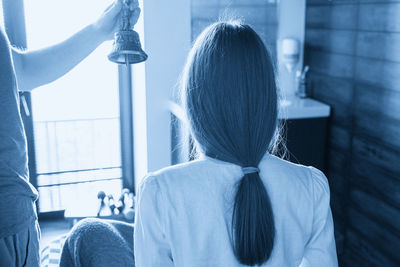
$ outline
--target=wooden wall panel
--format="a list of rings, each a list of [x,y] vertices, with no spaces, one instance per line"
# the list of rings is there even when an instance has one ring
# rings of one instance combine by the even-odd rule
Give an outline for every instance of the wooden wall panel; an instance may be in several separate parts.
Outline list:
[[[333,3],[333,1],[319,0],[307,0],[307,4],[310,5],[332,5]],[[335,0],[334,3],[335,4],[353,4],[358,2],[358,0]]]
[[[308,63],[315,73],[321,74],[333,77],[344,78],[349,78],[353,77],[354,62],[352,56],[345,55],[341,54],[336,54],[319,51],[314,51],[313,53],[306,56]]]
[[[350,196],[353,207],[380,224],[385,226],[384,228],[392,234],[400,238],[400,231],[397,224],[400,220],[400,214],[396,208],[387,203],[381,199],[373,196],[365,192],[356,189],[351,191]]]
[[[363,236],[351,229],[346,232],[346,241],[348,244],[348,248],[345,252],[345,259],[341,260],[340,266],[346,266],[357,267],[366,266],[389,267],[393,267],[397,266],[394,260],[388,258],[388,257],[378,250],[376,250],[375,246],[370,241],[365,239]]]
[[[333,77],[316,73],[313,69],[309,76],[310,78],[309,89],[314,93],[319,95],[320,99],[327,101],[333,102],[337,102],[343,105],[348,106],[352,103],[353,91],[353,83],[351,79],[346,79]],[[310,49],[306,51],[311,51]]]
[[[345,197],[347,192],[347,177],[344,176],[343,173],[332,170],[330,171],[328,171],[328,178],[330,186],[330,192],[338,195],[342,197]]]
[[[358,57],[356,60],[356,70],[355,77],[357,81],[377,86],[378,87],[400,91],[400,63],[396,62],[379,60]]]
[[[400,152],[400,104],[400,92],[391,90],[388,90],[366,84],[357,84],[355,88],[354,111],[354,130],[355,134],[368,136]]]
[[[394,151],[392,154],[400,153],[400,142],[399,138],[400,134],[400,126],[399,128],[400,121],[386,118],[365,113],[357,113],[354,122],[354,134],[358,135],[362,135],[367,137],[375,142],[383,145],[389,147]],[[373,124],[370,120],[374,120]]]
[[[394,261],[400,262],[400,253],[398,253],[398,246],[394,245],[400,243],[400,239],[395,235],[388,229],[382,226],[362,213],[351,207],[348,207],[348,217],[351,228],[358,232],[361,235],[369,242],[373,245],[374,248],[379,251],[387,257]]]
[[[381,115],[395,120],[400,120],[400,92],[392,90],[386,90],[382,88],[377,87],[366,84],[357,84],[355,88],[355,94],[354,105],[356,112],[362,113],[375,114]]]
[[[354,31],[344,30],[331,30],[314,28],[310,28],[306,30],[306,45],[310,46],[310,49],[323,51],[328,52],[352,55],[354,54],[354,44],[356,37]]]
[[[328,156],[329,160],[328,171],[341,172],[345,171],[345,170],[348,166],[348,158],[349,156],[347,151],[340,150],[333,147],[330,147]]]
[[[329,146],[332,147],[339,149],[343,151],[348,151],[351,147],[351,135],[349,131],[344,127],[339,126],[339,125],[334,124],[330,126],[329,139]]]
[[[358,3],[359,1],[361,4],[368,3],[375,4],[380,3],[378,4],[383,3],[391,3],[400,2],[400,0],[358,0]],[[357,1],[357,0],[354,0],[356,1]]]
[[[352,173],[351,178],[352,187],[357,188],[374,196],[379,199],[384,201],[397,209],[400,209],[400,176],[397,175],[383,169],[377,168],[365,159],[357,155],[353,155]]]
[[[368,138],[355,136],[353,139],[353,153],[358,154],[359,157],[366,159],[377,168],[382,168],[393,173],[393,175],[400,175],[399,152],[397,151],[367,139]]]
[[[400,39],[400,33],[374,32],[364,32],[360,31],[357,35],[357,45],[356,50],[357,56],[372,58],[376,59],[400,62],[400,45],[399,47]]]
[[[344,126],[351,124],[348,120],[351,115],[351,107],[332,101],[328,100],[324,100],[318,97],[319,94],[315,94],[315,99],[320,100],[325,103],[331,106],[331,120],[333,124]]]
[[[313,98],[318,100],[331,106],[331,119],[333,123],[340,125],[349,125],[350,123],[348,120],[349,116],[351,116],[351,107],[348,106],[335,101],[331,99],[327,98],[323,92],[319,90],[315,91],[313,91],[312,96],[313,94]]]
[[[400,262],[398,250],[400,246],[400,97],[400,0],[338,0],[334,1],[308,0],[306,19],[305,64],[310,64],[309,89],[313,97],[331,105],[332,113],[328,146],[328,177],[332,194],[331,203],[335,224],[340,226],[337,231],[345,234],[345,241],[336,245],[345,247],[337,250],[344,252],[340,257],[341,266],[395,266],[395,261]]]
[[[357,26],[357,22],[358,6],[353,4],[339,5],[317,5],[307,4],[307,11],[306,28],[312,28],[346,30],[355,30]]]
[[[370,31],[393,32],[400,32],[400,3],[389,3],[383,4],[371,3],[366,4],[359,5],[359,15],[358,28],[359,30]]]
[[[345,202],[346,204],[345,197],[344,199],[342,195],[334,193],[331,193],[331,208],[333,217],[334,225],[334,231],[337,247],[337,252],[339,253],[343,253],[343,247],[345,240],[345,234],[346,224],[345,226],[346,218],[342,216],[343,212],[343,209],[347,208],[346,207]]]

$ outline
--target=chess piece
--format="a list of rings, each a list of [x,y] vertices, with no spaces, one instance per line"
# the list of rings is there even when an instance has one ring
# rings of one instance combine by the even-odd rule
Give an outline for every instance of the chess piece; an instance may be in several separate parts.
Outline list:
[[[116,209],[116,205],[113,197],[110,193],[108,196],[109,203],[109,207],[112,213],[113,214],[114,214]]]
[[[104,191],[99,191],[97,197],[99,200],[99,208],[97,214],[98,217],[107,216],[113,215],[112,214],[112,212],[109,206],[109,201],[107,196]]]
[[[104,198],[105,200],[106,195],[104,191],[99,191],[97,195],[97,197],[99,201],[97,216],[100,216],[100,214],[103,209],[105,205]]]

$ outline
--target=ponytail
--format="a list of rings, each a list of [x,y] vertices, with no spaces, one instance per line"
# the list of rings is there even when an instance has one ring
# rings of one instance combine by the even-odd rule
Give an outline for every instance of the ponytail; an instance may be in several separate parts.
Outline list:
[[[273,214],[270,200],[267,192],[258,172],[244,174],[238,186],[234,202],[234,206],[232,218],[232,228],[234,240],[234,253],[240,263],[251,266],[255,265],[259,265],[265,262],[269,259],[273,248],[275,233]]]

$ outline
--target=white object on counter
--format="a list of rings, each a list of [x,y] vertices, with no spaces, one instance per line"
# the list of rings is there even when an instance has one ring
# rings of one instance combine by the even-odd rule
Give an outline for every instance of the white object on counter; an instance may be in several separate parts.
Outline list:
[[[285,65],[288,72],[291,73],[299,61],[300,44],[299,41],[293,38],[286,38],[281,41],[282,47],[282,61]]]
[[[301,119],[322,118],[326,118],[330,116],[330,106],[316,100],[308,98],[289,97],[281,99],[280,103],[279,118],[282,119]]]
[[[305,28],[306,0],[283,0],[277,1],[278,5],[278,21],[277,46],[278,72],[279,76],[278,79],[280,82],[280,87],[286,96],[293,95],[294,97],[297,88],[296,81],[296,71],[301,71],[303,66],[304,50]],[[288,71],[284,58],[284,53],[283,49],[285,49],[286,53],[295,48],[290,44],[282,44],[282,40],[290,38],[299,41],[298,60],[291,71]]]

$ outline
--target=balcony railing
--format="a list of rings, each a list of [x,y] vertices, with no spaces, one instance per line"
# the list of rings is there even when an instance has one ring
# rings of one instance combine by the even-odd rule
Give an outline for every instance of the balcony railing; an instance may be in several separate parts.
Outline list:
[[[119,195],[122,185],[120,134],[120,121],[118,117],[112,118],[53,121],[38,121],[34,123],[36,156],[37,160],[37,182],[39,194],[39,212],[49,212],[83,204],[83,202],[96,200],[98,190],[102,190],[109,194]]]

